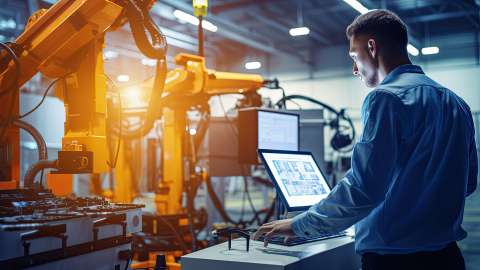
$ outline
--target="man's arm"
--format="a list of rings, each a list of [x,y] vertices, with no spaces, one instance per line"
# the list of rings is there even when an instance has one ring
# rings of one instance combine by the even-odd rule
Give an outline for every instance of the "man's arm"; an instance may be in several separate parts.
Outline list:
[[[469,172],[468,176],[467,189],[466,196],[468,196],[473,193],[476,189],[477,185],[478,167],[477,152],[475,140],[475,136],[473,136],[471,146],[470,144],[469,165]]]
[[[318,234],[336,232],[346,229],[369,214],[384,198],[394,173],[394,167],[397,161],[400,143],[401,118],[399,116],[403,109],[401,101],[394,94],[380,90],[376,90],[367,96],[362,109],[362,122],[364,130],[359,141],[355,146],[352,157],[352,168],[330,193],[328,197],[293,219],[292,228],[296,235],[306,237],[313,237]]]

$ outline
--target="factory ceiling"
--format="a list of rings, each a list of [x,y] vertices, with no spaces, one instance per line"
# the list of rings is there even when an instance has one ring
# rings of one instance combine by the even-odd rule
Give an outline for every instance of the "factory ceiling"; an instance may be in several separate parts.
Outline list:
[[[215,32],[205,31],[206,47],[206,55],[210,62],[210,66],[217,68],[229,68],[228,64],[240,63],[250,56],[273,57],[293,56],[306,63],[311,61],[309,52],[325,48],[346,45],[345,27],[360,13],[342,0],[210,0],[207,19],[218,28]],[[410,32],[410,43],[419,49],[433,45],[441,48],[443,58],[455,57],[472,58],[480,65],[480,0],[358,0],[367,9],[387,8],[397,13],[408,25]],[[197,49],[197,27],[179,20],[173,13],[177,10],[192,14],[191,0],[159,0],[151,11],[167,37],[170,48],[170,59],[175,54],[182,51],[195,53]],[[0,0],[0,41],[10,41],[20,34],[30,14],[40,8],[48,8],[56,0]],[[121,55],[141,59],[142,55],[136,49],[133,43],[126,42],[130,30],[127,25],[123,30],[107,34],[107,47],[117,49]],[[310,33],[304,36],[290,36],[289,29],[299,26],[308,26]],[[229,59],[226,64],[222,59]],[[121,65],[114,64],[113,68]]]

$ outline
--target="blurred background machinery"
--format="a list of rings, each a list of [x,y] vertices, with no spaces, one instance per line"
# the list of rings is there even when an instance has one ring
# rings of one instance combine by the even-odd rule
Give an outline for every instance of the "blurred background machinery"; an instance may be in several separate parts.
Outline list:
[[[18,230],[52,233],[59,240],[48,250],[53,251],[77,245],[69,241],[68,227],[80,220],[94,224],[99,219],[88,212],[77,214],[74,205],[88,201],[88,207],[114,205],[121,203],[142,206],[142,230],[114,234],[134,244],[134,253],[122,252],[122,258],[113,264],[124,268],[129,257],[134,259],[133,268],[155,266],[157,254],[166,254],[166,265],[179,268],[178,256],[213,243],[208,231],[226,226],[249,227],[267,221],[282,210],[275,203],[275,193],[264,169],[249,149],[258,147],[259,125],[242,126],[242,113],[249,110],[298,115],[298,149],[312,151],[333,186],[349,167],[351,147],[359,125],[359,106],[366,91],[350,79],[350,61],[347,55],[344,28],[359,13],[344,1],[255,1],[245,0],[211,1],[188,1],[104,0],[100,1],[4,0],[0,2],[0,39],[2,46],[0,64],[0,102],[6,106],[0,106],[0,188],[5,190],[5,205],[13,211],[1,212],[3,217],[32,227],[16,227],[15,246],[23,250],[0,261],[27,257]],[[480,61],[478,5],[477,1],[370,1],[360,1],[367,8],[390,8],[405,19],[411,31],[411,57],[440,80],[463,75],[471,79],[446,81],[451,88],[472,89],[462,93],[477,111],[475,75]],[[44,210],[27,210],[29,205],[52,203],[57,212],[67,215],[66,232],[32,223],[35,217],[50,225],[52,213]],[[475,231],[476,202],[466,202],[473,210],[467,210],[467,227]],[[441,47],[441,54],[423,54],[421,47]],[[288,30],[307,27],[307,34],[297,35]],[[10,223],[2,219],[2,233],[8,233]],[[86,233],[82,243],[94,242],[93,234]],[[466,246],[475,247],[475,237],[464,241]],[[67,235],[66,247],[61,246],[61,234]],[[30,255],[38,251],[34,238]],[[215,70],[230,70],[238,73],[226,73]],[[281,82],[267,79],[279,76]],[[252,137],[258,141],[245,145]],[[112,225],[114,232],[122,225]],[[13,193],[22,195],[13,200]]]

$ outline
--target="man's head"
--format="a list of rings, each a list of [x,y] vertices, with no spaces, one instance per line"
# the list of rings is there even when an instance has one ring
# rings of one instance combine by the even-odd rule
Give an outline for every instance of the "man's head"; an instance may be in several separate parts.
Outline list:
[[[395,14],[387,10],[374,10],[357,17],[346,29],[346,34],[350,42],[350,49],[349,53],[353,60],[353,74],[361,77],[368,87],[374,87],[378,85],[383,76],[401,63],[409,62],[407,51],[408,36],[406,26],[400,18]]]

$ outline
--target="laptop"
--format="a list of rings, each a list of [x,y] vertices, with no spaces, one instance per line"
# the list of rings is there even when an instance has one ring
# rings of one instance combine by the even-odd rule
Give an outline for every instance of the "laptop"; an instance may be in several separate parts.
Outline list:
[[[323,199],[327,197],[331,190],[327,182],[324,174],[319,167],[311,152],[278,150],[258,149],[259,156],[267,171],[280,197],[288,212],[299,212],[308,210],[311,206],[319,202]],[[272,243],[285,245],[289,246],[346,235],[345,231],[337,234],[330,234],[312,238],[295,237],[291,241],[284,243],[283,238],[276,239],[272,239]]]

